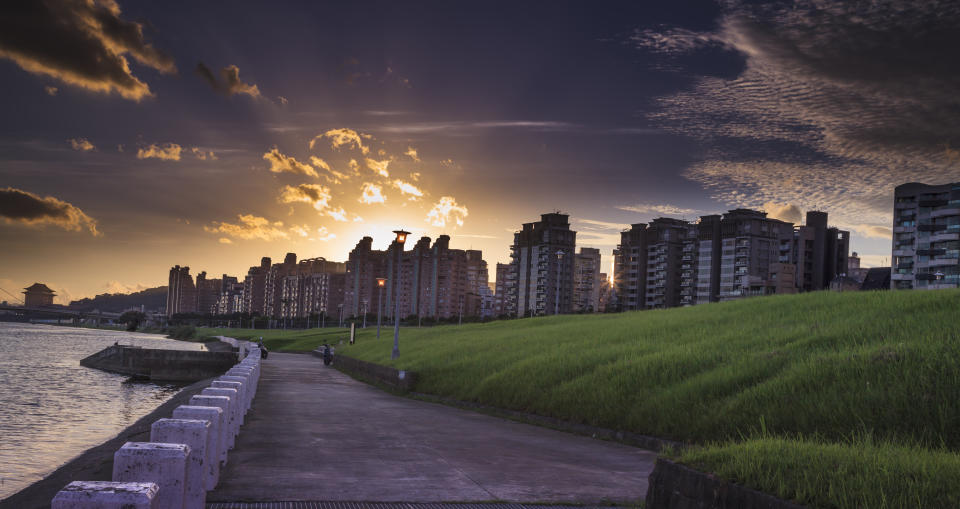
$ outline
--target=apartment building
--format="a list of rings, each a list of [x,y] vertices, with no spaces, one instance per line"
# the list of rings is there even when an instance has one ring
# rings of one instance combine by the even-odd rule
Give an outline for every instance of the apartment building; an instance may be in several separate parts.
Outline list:
[[[516,297],[516,317],[536,316],[568,313],[572,311],[573,299],[574,273],[573,269],[576,239],[576,232],[570,229],[568,215],[559,213],[541,214],[541,221],[523,224],[522,229],[514,234],[514,241],[511,247],[511,269],[516,276],[516,286],[511,290]]]
[[[260,265],[251,267],[244,279],[242,295],[242,312],[252,315],[264,315],[265,284],[267,274],[271,266],[271,257],[262,257]]]
[[[574,267],[574,283],[573,312],[590,313],[599,312],[600,308],[601,276],[601,255],[599,249],[591,248],[582,248],[575,256]]]
[[[621,310],[659,309],[678,306],[687,302],[681,300],[692,295],[692,282],[694,278],[694,257],[692,251],[695,246],[691,239],[695,239],[697,235],[697,226],[684,220],[669,218],[656,218],[648,224],[643,223],[633,224],[629,230],[621,233],[621,242],[614,252],[615,262],[614,282]]]
[[[800,291],[815,291],[829,289],[831,281],[847,271],[850,236],[850,232],[828,226],[828,213],[820,211],[808,211],[806,215],[806,224],[795,228],[794,241],[794,262],[796,266],[796,285]]]
[[[495,269],[495,284],[493,298],[493,308],[492,312],[493,316],[509,315],[516,316],[516,302],[509,299],[510,294],[515,295],[514,289],[516,280],[515,275],[511,269],[511,264],[497,263]]]
[[[170,269],[168,281],[168,290],[166,308],[168,317],[178,314],[185,313],[197,313],[197,293],[195,284],[189,267],[176,265]]]
[[[908,183],[895,187],[894,199],[891,289],[933,289],[957,287],[960,282],[960,196],[960,182],[940,185],[930,185],[919,183]]]

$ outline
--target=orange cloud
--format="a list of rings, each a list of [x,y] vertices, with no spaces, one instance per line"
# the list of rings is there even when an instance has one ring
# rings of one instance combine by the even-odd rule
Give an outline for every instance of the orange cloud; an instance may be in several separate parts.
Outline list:
[[[239,68],[235,65],[230,65],[221,69],[220,74],[222,79],[222,83],[216,78],[211,70],[200,61],[195,69],[195,73],[204,79],[211,87],[215,91],[224,95],[231,96],[237,94],[244,94],[254,98],[260,98],[261,94],[257,85],[242,82],[239,77]]]
[[[69,139],[67,140],[73,149],[77,151],[91,151],[96,148],[90,141],[85,138],[77,138],[75,139]]]
[[[42,197],[24,190],[8,187],[0,190],[0,217],[7,223],[18,223],[33,227],[38,226],[53,225],[68,231],[77,231],[88,230],[93,236],[98,237],[103,235],[97,230],[97,221],[86,214],[80,208],[51,196]]]
[[[312,184],[301,184],[296,186],[285,186],[281,191],[279,199],[280,203],[295,203],[300,202],[312,204],[316,210],[322,211],[328,207],[331,196],[330,189],[323,186]]]
[[[218,158],[213,151],[204,151],[197,147],[192,147],[191,151],[197,159],[204,160],[217,160]]]
[[[412,184],[403,181],[399,179],[395,179],[392,183],[393,186],[401,191],[402,194],[407,195],[411,195],[413,200],[423,196],[423,192],[418,188]]]
[[[271,222],[265,218],[250,214],[242,215],[238,215],[238,223],[219,222],[215,221],[209,226],[204,226],[204,230],[209,233],[222,234],[233,238],[247,240],[260,239],[258,240],[271,241],[280,240],[289,238],[289,234],[284,230],[282,222]]]
[[[140,159],[144,159],[153,158],[162,160],[179,161],[182,148],[179,144],[172,143],[168,143],[161,147],[156,144],[152,144],[145,149],[141,148],[138,149],[137,158]]]
[[[275,145],[272,149],[263,155],[263,159],[270,162],[270,166],[269,171],[276,173],[287,173],[300,174],[316,178],[320,175],[308,164],[297,161],[294,157],[285,155],[279,152],[278,148]]]
[[[132,74],[127,59],[128,55],[141,64],[164,73],[176,73],[176,67],[172,58],[145,42],[141,24],[121,19],[119,6],[112,0],[94,0],[80,1],[53,0],[42,3],[42,7],[26,9],[17,13],[15,23],[7,23],[0,33],[0,58],[9,59],[28,72],[49,76],[70,85],[101,93],[117,93],[136,102],[153,95],[148,85]]]
[[[310,141],[309,146],[312,150],[317,142],[325,137],[330,139],[332,149],[338,149],[345,146],[349,148],[354,148],[360,150],[363,155],[369,154],[369,148],[363,142],[363,138],[370,136],[361,134],[349,128],[338,128],[329,130],[322,134],[316,136]]]
[[[378,161],[370,158],[366,158],[365,162],[368,168],[378,174],[386,178],[389,178],[388,165],[389,167],[390,160],[386,160]]]
[[[464,225],[464,218],[468,216],[468,211],[466,207],[457,204],[455,198],[448,196],[444,196],[438,201],[428,213],[426,221],[437,227],[446,227],[448,223],[455,223],[459,226]]]
[[[386,199],[382,192],[382,187],[372,183],[363,183],[362,192],[359,202],[367,204],[378,203],[385,203]]]

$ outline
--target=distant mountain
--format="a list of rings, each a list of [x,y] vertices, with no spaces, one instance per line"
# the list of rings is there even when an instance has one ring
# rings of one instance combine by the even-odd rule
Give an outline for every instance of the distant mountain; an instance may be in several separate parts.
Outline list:
[[[68,307],[79,311],[88,311],[97,310],[111,312],[121,312],[130,308],[144,306],[147,311],[156,310],[166,307],[167,285],[128,294],[101,294],[94,297],[72,301]]]

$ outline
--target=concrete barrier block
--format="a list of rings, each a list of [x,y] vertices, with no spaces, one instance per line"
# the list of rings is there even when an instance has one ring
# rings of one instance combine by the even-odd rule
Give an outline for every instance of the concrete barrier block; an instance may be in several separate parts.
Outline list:
[[[205,480],[204,487],[206,491],[210,491],[218,484],[219,478],[220,454],[220,431],[223,425],[223,411],[220,407],[210,406],[198,406],[182,405],[173,410],[173,419],[202,420],[210,424],[207,435],[207,444],[204,452]]]
[[[239,407],[238,412],[239,425],[243,426],[244,416],[246,412],[246,398],[244,384],[238,381],[214,380],[211,384],[210,388],[224,388],[235,389],[237,393]]]
[[[62,489],[53,499],[51,503],[51,509],[157,509],[158,484],[151,482],[118,482],[96,481],[74,481]]]
[[[228,397],[230,401],[229,406],[229,424],[231,432],[230,439],[230,448],[232,449],[235,444],[235,438],[239,432],[240,421],[239,423],[240,405],[238,391],[230,388],[219,388],[209,387],[201,390],[201,395],[218,396]]]
[[[158,486],[157,509],[182,509],[184,502],[187,460],[191,449],[187,444],[172,443],[127,442],[115,453],[112,477],[113,482],[153,482]]]
[[[227,461],[227,452],[229,448],[231,431],[229,427],[230,398],[223,396],[199,395],[193,395],[189,402],[190,406],[209,406],[218,407],[223,411],[221,421],[221,425],[218,431],[219,443],[219,461],[221,465],[225,465]]]
[[[150,441],[162,443],[182,443],[190,446],[190,455],[187,462],[184,501],[183,509],[204,509],[206,492],[206,474],[205,470],[206,450],[209,431],[211,426],[209,421],[203,420],[171,419],[160,419],[152,423]]]
[[[238,375],[225,375],[218,378],[218,381],[231,382],[235,382],[240,383],[242,387],[241,394],[241,398],[243,402],[244,409],[244,413],[249,409],[252,404],[253,397],[251,387],[252,381],[250,377]]]

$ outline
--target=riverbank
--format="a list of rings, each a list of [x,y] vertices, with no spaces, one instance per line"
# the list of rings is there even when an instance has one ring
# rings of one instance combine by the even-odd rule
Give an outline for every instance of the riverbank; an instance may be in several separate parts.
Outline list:
[[[113,458],[116,451],[127,441],[149,441],[151,424],[158,419],[170,416],[175,408],[189,403],[190,398],[210,385],[211,379],[206,379],[185,387],[167,401],[122,431],[113,438],[95,447],[89,449],[45,477],[0,502],[0,509],[48,509],[53,498],[63,487],[75,480],[96,481],[108,481],[112,479]]]

